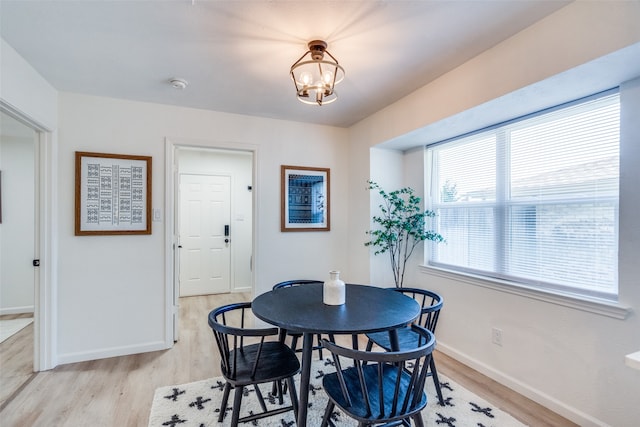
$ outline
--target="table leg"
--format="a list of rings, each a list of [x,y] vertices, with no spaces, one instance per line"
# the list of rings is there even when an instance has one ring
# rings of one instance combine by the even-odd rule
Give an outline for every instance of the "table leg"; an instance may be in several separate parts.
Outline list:
[[[309,390],[310,378],[311,362],[313,347],[313,334],[304,332],[303,335],[303,345],[302,358],[301,377],[299,395],[299,403],[297,425],[299,427],[306,427],[308,404]]]

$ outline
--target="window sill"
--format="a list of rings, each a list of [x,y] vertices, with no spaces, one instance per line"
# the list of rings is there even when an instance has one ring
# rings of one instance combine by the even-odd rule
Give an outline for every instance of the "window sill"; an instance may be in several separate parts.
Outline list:
[[[622,320],[626,319],[633,310],[629,307],[624,306],[618,303],[597,299],[582,298],[571,295],[540,290],[520,284],[496,279],[491,279],[475,275],[452,271],[431,266],[421,265],[420,271],[425,274],[449,279],[502,292],[508,293],[579,310],[613,318]]]

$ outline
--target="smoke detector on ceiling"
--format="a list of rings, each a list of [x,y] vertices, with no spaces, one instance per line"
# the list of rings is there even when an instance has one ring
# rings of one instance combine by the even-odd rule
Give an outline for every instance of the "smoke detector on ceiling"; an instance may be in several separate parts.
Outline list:
[[[185,80],[180,78],[171,78],[168,82],[176,89],[177,89],[181,90],[186,88],[188,84],[189,83]]]

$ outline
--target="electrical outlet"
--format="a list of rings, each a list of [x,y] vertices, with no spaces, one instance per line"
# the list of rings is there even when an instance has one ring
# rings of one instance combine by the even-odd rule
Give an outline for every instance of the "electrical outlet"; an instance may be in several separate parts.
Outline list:
[[[498,346],[502,346],[502,340],[503,336],[502,335],[503,331],[501,329],[497,328],[493,327],[495,328],[492,328],[492,342]]]

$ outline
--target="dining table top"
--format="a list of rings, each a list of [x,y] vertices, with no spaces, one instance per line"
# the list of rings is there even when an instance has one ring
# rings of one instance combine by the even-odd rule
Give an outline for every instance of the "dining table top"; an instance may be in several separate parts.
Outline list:
[[[323,303],[323,283],[314,283],[275,289],[258,296],[252,301],[252,310],[256,316],[264,321],[290,331],[332,334],[353,334],[386,331],[404,326],[416,319],[420,313],[420,305],[413,299],[393,290],[368,285],[346,284],[345,293],[345,305],[328,305]]]

